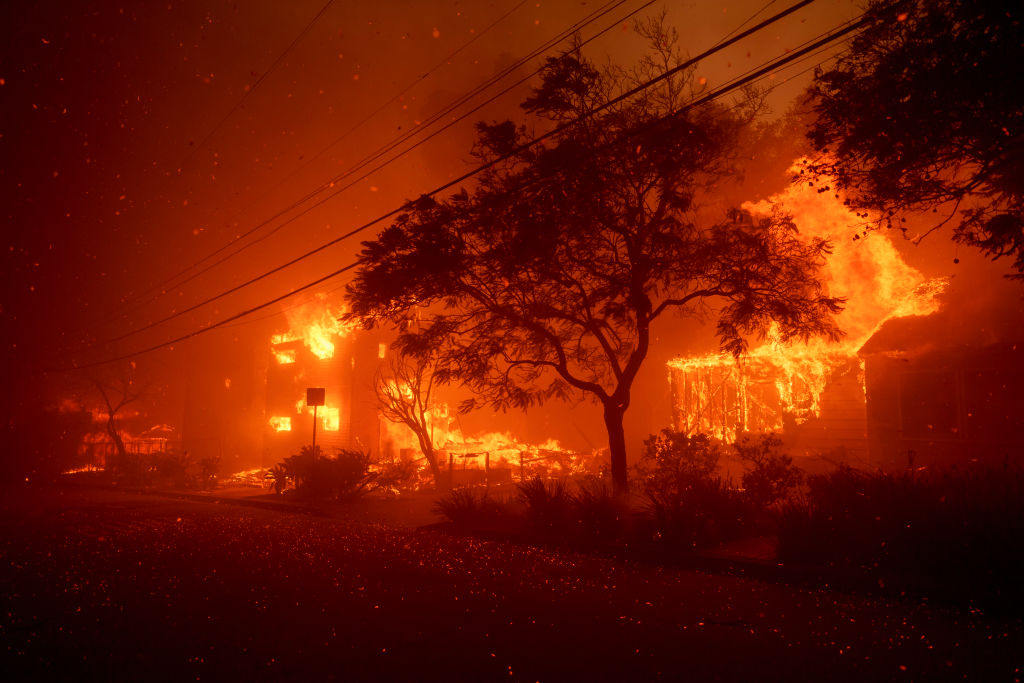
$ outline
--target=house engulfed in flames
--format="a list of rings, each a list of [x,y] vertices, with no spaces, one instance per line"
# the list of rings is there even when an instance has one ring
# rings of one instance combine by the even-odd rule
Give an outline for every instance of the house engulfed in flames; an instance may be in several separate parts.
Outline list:
[[[705,433],[730,443],[743,433],[785,433],[787,446],[798,451],[818,452],[840,448],[857,457],[866,457],[864,366],[855,352],[826,350],[790,349],[771,344],[756,350],[740,361],[718,354],[673,360],[669,363],[674,429],[690,434]]]
[[[720,354],[676,358],[668,363],[675,429],[688,433],[706,433],[727,442],[744,433],[779,432],[793,454],[828,454],[856,465],[889,468],[904,466],[916,456],[919,462],[950,462],[978,455],[980,428],[971,438],[965,429],[972,421],[978,425],[998,411],[997,428],[988,430],[1004,448],[1021,444],[1021,399],[1011,400],[1005,373],[1019,372],[1023,362],[1017,345],[998,347],[975,340],[956,349],[904,334],[902,340],[892,330],[923,329],[929,320],[938,320],[946,279],[928,279],[904,262],[885,232],[855,238],[855,225],[861,222],[835,195],[797,184],[770,200],[791,214],[802,234],[829,237],[834,248],[821,274],[829,291],[848,300],[837,322],[846,335],[838,344],[817,340],[785,346],[770,339],[739,360]],[[764,203],[748,207],[755,215],[769,207]],[[1004,379],[994,374],[1003,362]],[[943,336],[935,324],[930,334]]]
[[[319,387],[326,389],[326,403],[316,409],[316,441],[325,451],[336,448],[355,449],[376,455],[378,451],[379,429],[372,384],[387,349],[374,335],[363,332],[356,334],[354,326],[341,320],[344,311],[320,298],[317,302],[287,311],[289,331],[271,337],[271,359],[268,367],[264,451],[264,465],[270,465],[298,452],[301,447],[312,443],[314,408],[306,406],[306,388]]]
[[[429,477],[429,469],[421,455],[416,437],[406,426],[384,419],[379,409],[374,384],[384,367],[389,350],[382,334],[369,332],[340,320],[345,310],[321,297],[313,303],[287,311],[289,331],[272,336],[267,377],[263,467],[270,466],[312,443],[314,410],[306,405],[306,388],[324,387],[327,402],[316,410],[316,443],[328,453],[337,447],[369,453],[373,462],[416,461],[422,477]],[[508,482],[539,474],[552,476],[578,473],[600,463],[593,453],[578,453],[565,450],[552,438],[537,444],[524,443],[505,431],[464,435],[460,421],[444,401],[432,400],[427,417],[439,464],[455,484]]]

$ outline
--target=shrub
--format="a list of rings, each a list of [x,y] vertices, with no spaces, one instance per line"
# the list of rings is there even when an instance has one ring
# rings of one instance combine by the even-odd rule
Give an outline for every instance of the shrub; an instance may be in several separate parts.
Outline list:
[[[383,463],[373,466],[377,476],[374,482],[374,488],[392,494],[397,494],[412,486],[418,470],[415,461],[400,461],[393,463]]]
[[[868,565],[883,555],[889,555],[913,518],[924,512],[918,499],[924,490],[913,487],[911,478],[879,472],[869,473],[841,465],[830,474],[809,476],[807,494],[803,500],[787,507],[779,529],[780,542],[779,553],[786,559],[820,563]]]
[[[656,538],[680,550],[710,547],[739,537],[745,528],[747,509],[739,495],[730,489],[718,478],[710,478],[703,481],[695,482],[684,490],[649,488],[646,493],[648,502],[647,511],[655,526]]]
[[[220,456],[209,456],[199,460],[198,464],[197,487],[204,489],[211,488],[215,485],[220,464]]]
[[[781,452],[782,440],[772,434],[763,434],[756,437],[749,435],[742,435],[733,445],[740,459],[748,469],[741,477],[745,497],[756,508],[765,509],[789,497],[803,479],[803,473],[793,465],[792,458]]]
[[[501,504],[489,497],[486,492],[474,493],[473,489],[463,488],[457,488],[448,492],[435,503],[433,510],[455,524],[466,526],[472,526],[493,521],[503,516],[505,512]]]
[[[779,529],[779,557],[785,560],[870,568],[944,586],[947,591],[965,595],[987,594],[1019,605],[1023,596],[1018,577],[1022,554],[1019,540],[1024,534],[1024,469],[1006,466],[1000,468],[976,467],[893,474],[881,472],[867,473],[843,466],[828,474],[809,477],[806,498],[783,507]]]
[[[738,537],[744,528],[747,510],[739,495],[728,487],[717,473],[718,462],[723,449],[706,435],[689,436],[666,429],[659,435],[653,435],[645,440],[643,453],[635,469],[637,482],[647,499],[647,513],[653,523],[656,538],[678,549],[689,549],[710,546]]]
[[[150,480],[150,467],[140,454],[128,452],[121,454],[116,452],[107,457],[106,468],[111,474],[114,484],[129,486],[145,486]]]
[[[326,500],[339,501],[352,499],[365,493],[378,474],[370,471],[370,454],[341,448],[333,456],[322,456],[312,460],[310,448],[300,462],[301,474],[297,477],[296,493],[297,497],[313,500]]]
[[[525,506],[527,520],[534,528],[550,530],[563,529],[567,527],[570,516],[573,499],[562,481],[553,481],[547,484],[538,476],[517,485],[519,501]]]
[[[287,486],[289,477],[288,470],[284,464],[281,463],[269,469],[267,473],[273,481],[273,487],[276,494],[282,494]]]
[[[628,508],[622,501],[613,496],[603,481],[580,483],[578,492],[570,498],[571,517],[576,524],[577,530],[587,537],[597,540],[611,541],[621,538],[626,530],[626,523],[630,516]]]
[[[289,481],[295,486],[294,495],[298,498],[316,501],[345,501],[359,496],[370,490],[381,474],[371,470],[370,455],[363,452],[339,448],[332,455],[324,455],[320,447],[303,446],[298,454],[286,458],[268,472],[274,481],[274,491],[280,494],[285,490]]]
[[[167,486],[182,489],[195,487],[195,464],[187,452],[179,454],[173,451],[154,452],[148,456],[150,462],[150,468],[153,474],[153,478],[158,485]]]
[[[297,490],[304,482],[308,476],[311,465],[315,460],[322,459],[324,456],[322,449],[318,446],[314,447],[306,445],[301,447],[299,453],[285,458],[279,465],[286,481],[291,481]]]
[[[659,488],[670,487],[685,489],[693,482],[700,482],[714,477],[723,449],[706,435],[702,434],[691,436],[665,428],[659,435],[651,435],[645,440],[641,459],[635,468],[640,479],[645,483],[656,482]]]

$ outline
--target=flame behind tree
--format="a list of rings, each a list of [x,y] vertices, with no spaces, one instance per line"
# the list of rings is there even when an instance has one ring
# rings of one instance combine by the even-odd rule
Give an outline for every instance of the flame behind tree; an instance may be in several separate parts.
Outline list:
[[[865,218],[851,210],[841,193],[825,192],[806,182],[794,182],[781,192],[764,201],[743,206],[754,215],[769,215],[775,210],[781,210],[792,219],[802,235],[808,238],[826,239],[833,246],[818,276],[833,295],[844,297],[847,303],[836,318],[845,335],[840,345],[822,343],[820,339],[811,341],[813,347],[797,351],[835,351],[853,354],[890,318],[931,314],[939,309],[936,296],[948,282],[942,278],[929,279],[907,263],[886,233],[873,233],[862,236],[859,232]],[[790,171],[796,174],[804,160],[799,159]],[[824,183],[832,183],[834,179],[823,177]]]
[[[712,103],[692,110],[680,109],[694,94],[693,72],[679,73],[601,113],[594,113],[594,105],[682,61],[672,32],[657,20],[636,27],[651,39],[653,54],[634,69],[611,68],[600,71],[576,49],[546,62],[539,85],[523,105],[543,127],[584,118],[554,135],[545,145],[524,146],[525,131],[511,122],[478,126],[477,157],[494,162],[472,193],[464,190],[443,202],[425,197],[409,204],[405,213],[361,251],[359,272],[348,288],[353,315],[371,325],[388,320],[399,326],[418,307],[427,312],[420,327],[402,332],[396,346],[407,353],[437,353],[436,382],[461,382],[494,409],[526,408],[552,397],[584,394],[601,402],[608,439],[613,483],[618,494],[627,491],[627,460],[623,421],[633,383],[647,355],[654,321],[669,311],[699,317],[716,308],[722,347],[739,355],[746,347],[746,336],[764,332],[773,321],[782,340],[839,334],[831,318],[842,302],[824,294],[815,276],[829,245],[823,240],[804,241],[780,213],[756,222],[737,212],[730,221],[713,223],[697,211],[710,192],[733,176],[732,159],[740,131],[753,120],[757,103],[749,98],[732,108]]]
[[[939,309],[938,295],[948,282],[942,278],[929,279],[905,262],[885,232],[860,235],[864,217],[851,210],[840,193],[824,192],[806,182],[797,182],[765,201],[743,206],[753,214],[769,215],[780,209],[790,216],[804,237],[826,239],[834,246],[818,276],[830,292],[849,301],[836,319],[846,336],[838,342],[812,339],[805,343],[781,344],[770,333],[764,344],[750,350],[739,365],[731,356],[717,353],[673,359],[668,364],[676,405],[675,427],[688,435],[704,433],[732,442],[744,432],[781,431],[821,416],[823,394],[833,381],[856,369],[860,393],[864,395],[864,367],[857,350],[890,318],[929,315]]]
[[[135,364],[131,363],[127,365],[116,366],[105,377],[94,374],[89,376],[89,380],[96,389],[103,400],[106,411],[106,430],[122,463],[127,456],[127,450],[117,424],[117,416],[125,407],[139,399],[144,391],[144,387],[139,386],[134,375]]]
[[[378,405],[382,415],[389,421],[404,425],[415,435],[421,451],[429,465],[437,487],[441,488],[442,478],[433,439],[430,421],[431,404],[434,387],[433,364],[429,359],[398,354],[393,354],[388,364],[388,375],[379,373],[375,379],[375,389]]]

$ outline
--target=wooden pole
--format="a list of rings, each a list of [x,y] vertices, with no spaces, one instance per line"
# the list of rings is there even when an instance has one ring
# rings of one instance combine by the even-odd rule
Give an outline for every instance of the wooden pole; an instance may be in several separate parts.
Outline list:
[[[316,439],[317,417],[318,406],[314,404],[313,427],[312,450],[312,461],[315,462],[316,458]]]

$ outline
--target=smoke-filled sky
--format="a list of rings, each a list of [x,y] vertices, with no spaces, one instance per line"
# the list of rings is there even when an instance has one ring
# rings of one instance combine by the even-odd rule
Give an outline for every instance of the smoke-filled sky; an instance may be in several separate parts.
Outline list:
[[[430,118],[472,88],[576,25],[595,61],[628,63],[644,46],[629,22],[662,10],[660,3],[590,0],[459,2],[455,0],[246,2],[167,0],[116,3],[6,2],[2,11],[4,53],[0,73],[5,228],[2,313],[7,386],[46,370],[111,358],[179,336],[286,292],[349,263],[360,239],[372,237],[374,228],[200,310],[114,342],[108,342],[245,281],[377,217],[469,170],[473,121],[519,118],[525,84],[497,95],[540,65],[536,57],[437,123]],[[843,0],[820,0],[697,67],[697,74],[712,88],[794,48],[858,14],[854,3]],[[668,21],[679,29],[683,50],[694,55],[790,4],[745,1],[669,3]],[[181,358],[230,356],[237,338],[262,338],[283,324],[282,309],[304,300],[296,297],[207,336],[138,359],[174,369]],[[783,112],[808,80],[811,59],[775,76],[772,108]],[[343,175],[410,132],[413,136],[363,169]],[[336,277],[317,289],[339,293],[345,279]],[[209,271],[171,279],[198,263]],[[442,133],[439,125],[481,107]],[[255,244],[220,264],[215,262],[259,237]],[[565,40],[543,52],[555,55]]]

